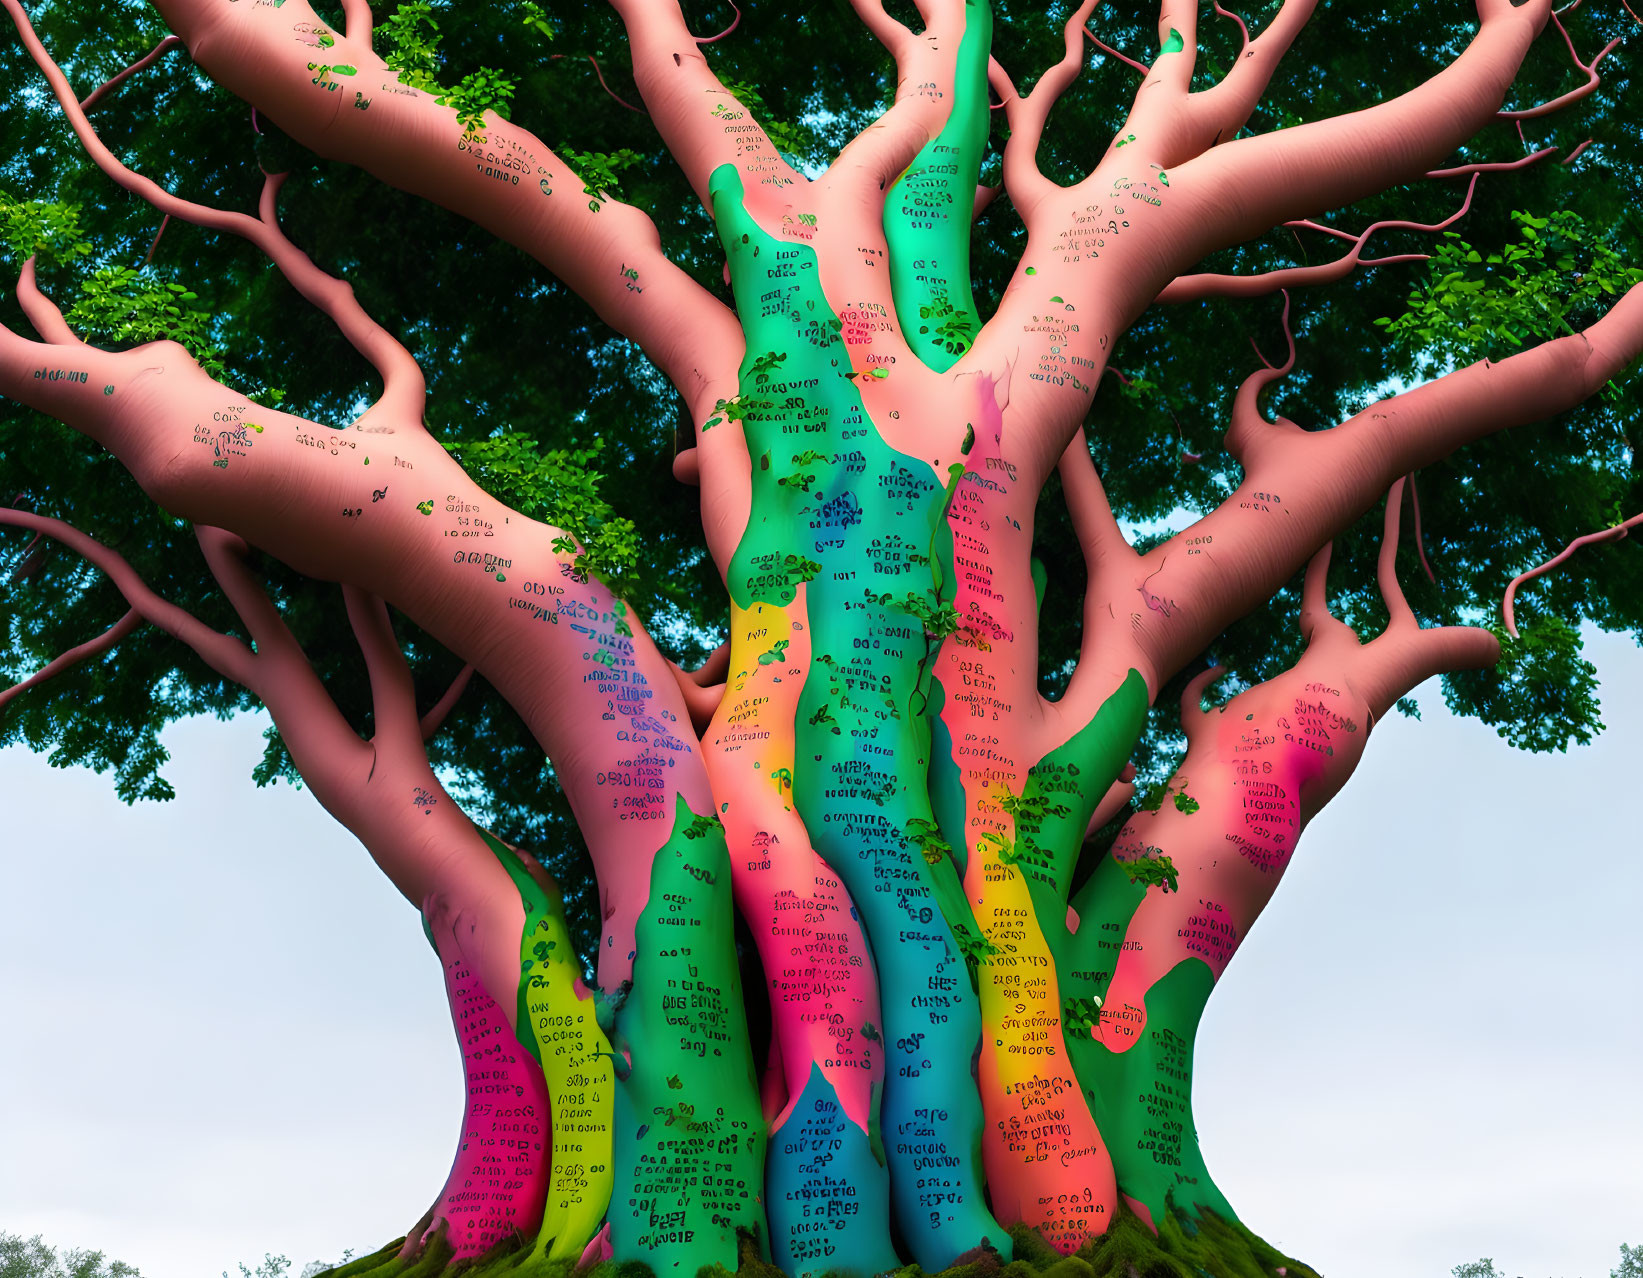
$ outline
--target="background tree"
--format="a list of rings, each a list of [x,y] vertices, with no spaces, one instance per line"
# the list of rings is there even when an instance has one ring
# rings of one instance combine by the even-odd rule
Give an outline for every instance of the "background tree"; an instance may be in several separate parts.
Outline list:
[[[27,1239],[5,1231],[0,1231],[0,1278],[140,1278],[138,1270],[118,1260],[107,1260],[100,1251],[84,1250],[69,1250],[60,1254],[57,1249],[45,1244],[39,1234]]]
[[[751,348],[732,413],[695,412],[674,430],[663,383],[635,361],[631,345],[594,337],[591,316],[583,320],[598,353],[592,360],[574,342],[556,343],[544,356],[529,317],[552,313],[552,329],[563,325],[562,291],[545,283],[521,299],[512,251],[486,245],[478,253],[495,255],[488,270],[485,257],[465,252],[475,233],[425,205],[396,196],[356,172],[320,165],[301,187],[293,187],[281,225],[299,243],[337,272],[348,275],[368,315],[425,316],[414,323],[415,341],[432,392],[430,424],[465,445],[457,453],[481,482],[519,511],[539,513],[570,536],[571,572],[589,573],[625,599],[630,612],[610,615],[612,633],[621,638],[622,616],[640,618],[685,664],[693,664],[723,631],[709,607],[711,559],[679,531],[691,525],[684,507],[649,497],[667,488],[659,466],[667,460],[669,434],[683,444],[681,469],[688,474],[693,464],[691,444],[706,448],[714,425],[748,432],[768,407],[751,407],[759,389],[792,371],[759,365],[765,355]],[[1627,264],[1637,260],[1628,182],[1636,134],[1624,122],[1592,125],[1613,130],[1571,167],[1560,167],[1548,153],[1511,174],[1492,211],[1487,202],[1498,189],[1491,174],[1468,201],[1474,219],[1466,242],[1452,241],[1439,253],[1430,284],[1405,307],[1407,278],[1391,271],[1360,271],[1335,285],[1329,311],[1297,325],[1302,355],[1296,377],[1281,383],[1283,414],[1326,425],[1368,402],[1391,370],[1406,377],[1439,372],[1484,354],[1498,358],[1523,345],[1587,328],[1638,276]],[[577,40],[597,58],[625,45],[613,14],[551,15],[530,9],[487,16],[455,32],[426,6],[406,6],[385,22],[377,35],[404,83],[445,100],[461,141],[482,128],[507,135],[481,108],[506,104],[499,85],[522,85],[512,95],[520,106],[527,102],[543,113],[531,131],[547,141],[570,136],[574,145],[559,152],[574,165],[593,215],[621,208],[610,194],[618,174],[632,204],[654,211],[668,256],[692,269],[699,285],[715,289],[721,259],[714,246],[713,226],[687,214],[675,224],[657,211],[695,207],[663,161],[651,124],[616,104],[565,91],[570,73],[603,78],[607,66],[554,57],[529,40],[546,41],[552,30],[555,49],[571,49]],[[121,218],[146,215],[132,202],[76,213],[61,204],[12,200],[6,205],[13,246],[22,255],[68,263],[95,258],[106,245],[111,262],[67,316],[83,335],[117,342],[165,335],[188,338],[210,371],[214,361],[250,360],[231,380],[241,385],[283,392],[308,413],[346,418],[365,402],[368,375],[330,331],[317,330],[309,313],[276,286],[243,251],[197,236],[200,255],[186,282],[149,278],[112,265],[114,254],[130,254],[150,239]],[[1410,581],[1411,602],[1427,617],[1453,625],[1479,621],[1510,574],[1547,558],[1573,535],[1620,522],[1620,514],[1635,509],[1635,408],[1618,382],[1607,401],[1548,428],[1549,434],[1523,426],[1485,441],[1463,454],[1478,470],[1448,473],[1458,463],[1446,461],[1438,482],[1424,484],[1421,509],[1433,558],[1443,567],[1443,592]],[[1238,439],[1252,429],[1253,396],[1274,378],[1261,374],[1247,384],[1241,406],[1227,404],[1226,369],[1250,365],[1227,347],[1243,345],[1240,323],[1228,323],[1222,310],[1150,312],[1126,332],[1114,375],[1095,398],[1096,455],[1107,499],[1130,524],[1173,515],[1177,511],[1211,510],[1234,491],[1241,476],[1237,457],[1250,462]],[[145,680],[154,689],[136,705],[128,644],[117,663],[83,667],[19,699],[7,726],[66,760],[81,760],[112,767],[125,795],[163,795],[155,733],[171,716],[243,703],[234,676],[203,669],[174,650],[158,652]],[[1636,629],[1634,563],[1599,545],[1590,553],[1591,575],[1568,574],[1537,584],[1535,612],[1524,612],[1526,640],[1509,651],[1506,679],[1453,681],[1450,697],[1541,749],[1585,738],[1595,721],[1590,670],[1579,661],[1575,618],[1588,617],[1612,628]],[[50,513],[118,548],[136,575],[219,631],[243,624],[257,634],[242,605],[230,610],[220,597],[224,573],[234,574],[231,563],[215,574],[200,572],[188,547],[156,527],[149,501],[135,487],[115,483],[118,466],[65,443],[61,430],[20,417],[7,426],[7,468],[16,467],[18,493],[40,506],[40,494],[50,492]],[[762,31],[756,14],[721,46],[727,57],[713,62],[723,79],[744,68],[769,88],[776,117],[798,122],[766,133],[792,158],[838,144],[882,105],[880,95],[894,78],[865,45],[849,14],[818,14],[804,40],[787,34],[776,14]],[[432,764],[452,782],[452,794],[492,829],[523,846],[565,848],[547,859],[565,886],[572,933],[592,951],[598,913],[562,809],[543,801],[530,735],[507,708],[508,698],[490,691],[463,701],[464,731],[455,742],[437,736],[429,749]],[[1068,474],[1085,495],[1063,501],[1052,480],[1036,510],[1034,550],[1046,566],[1041,641],[1035,659],[1046,692],[1077,698],[1069,681],[1080,642],[1080,595],[1095,596],[1097,583],[1086,589],[1083,557],[1070,554],[1072,546],[1099,544],[1090,511],[1099,511],[1099,495],[1090,498],[1088,474],[1075,466]],[[1189,657],[1213,637],[1215,660],[1256,698],[1262,687],[1270,701],[1285,671],[1299,667],[1301,640],[1292,630],[1293,604],[1300,597],[1299,581],[1283,584],[1285,572],[1246,601],[1251,608],[1270,592],[1272,603],[1234,620],[1226,632],[1178,640],[1176,659],[1160,664],[1146,691],[1172,706],[1195,668]],[[153,110],[131,112],[115,148],[120,154],[145,156],[143,167],[162,176],[147,156],[186,156],[189,187],[211,204],[253,206],[243,143],[235,147],[207,102],[155,102]],[[109,588],[86,575],[72,557],[29,543],[15,569],[20,583],[11,617],[19,677],[84,637],[86,608]],[[1009,796],[1000,811],[1009,818],[993,841],[966,848],[950,818],[916,827],[914,815],[899,833],[937,870],[948,853],[995,856],[1002,865],[1021,857],[1013,842],[1042,842],[1063,896],[1076,880],[1075,857],[1083,822],[1066,822],[1069,806],[1042,781]],[[272,598],[346,719],[379,736],[383,701],[357,677],[350,677],[352,641],[342,634],[343,610],[278,565],[260,565]],[[996,200],[984,215],[983,227],[1000,226],[976,242],[976,274],[981,283],[973,309],[955,304],[956,293],[932,294],[919,309],[934,335],[913,343],[926,361],[938,365],[962,354],[973,338],[975,314],[992,313],[1023,251],[1022,231],[1000,213],[1008,206]],[[1083,888],[1089,898],[1116,902],[1128,915],[1138,900],[1168,910],[1174,865],[1152,855],[1144,838],[1133,846],[1113,840],[1124,818],[1122,803],[1103,805],[1106,835],[1088,844],[1084,864],[1095,868]],[[1125,746],[1112,769],[1134,752],[1144,791],[1136,832],[1195,820],[1202,805],[1188,784],[1192,771],[1176,768],[1179,738],[1168,716],[1138,753]],[[1301,40],[1285,60],[1286,81],[1306,116],[1324,118],[1365,96],[1352,76],[1351,62],[1319,34],[1327,27],[1320,19],[1300,32]],[[1372,528],[1341,532],[1335,577],[1355,584],[1336,610],[1361,633],[1377,630],[1389,614],[1400,625],[1398,575],[1390,559],[1380,572],[1381,590],[1367,588],[1378,541]],[[1080,178],[1088,170],[1091,153],[1079,140],[1117,133],[1116,143],[1129,143],[1117,126],[1124,109],[1081,94],[1058,104],[1055,123],[1039,149],[1039,165],[1050,177]],[[1049,1009],[1052,1019],[1064,1016],[1088,1040],[1072,1044],[1080,1082],[1144,1058],[1141,1054],[1115,1053],[1103,1037],[1123,1031],[1094,988]],[[993,51],[1004,66],[1026,69],[1051,63],[1059,56],[1060,23],[1001,11]],[[6,177],[20,191],[92,189],[73,149],[50,153],[21,139]],[[75,30],[73,11],[51,15],[68,21],[50,37],[76,81],[97,79],[94,62],[100,56],[117,65],[105,38]],[[605,439],[603,464],[645,484],[646,500],[618,514],[599,497],[586,454],[590,439]],[[403,643],[413,677],[425,689],[445,688],[460,664],[440,651],[439,644],[413,630]],[[1280,257],[1305,234],[1321,234],[1305,224],[1228,252],[1228,260],[1206,264],[1211,272],[1224,265],[1247,270],[1288,264]],[[1542,60],[1531,60],[1515,91],[1554,99],[1568,74],[1562,55],[1549,40]],[[913,597],[899,609],[935,640],[947,639],[961,617],[944,611],[939,582],[931,603]],[[944,900],[953,937],[986,985],[992,929],[967,929]],[[1215,76],[1239,52],[1232,26],[1205,28],[1199,71]],[[285,169],[294,153],[267,118],[286,118],[267,106],[252,122],[259,128],[264,168]],[[1155,1219],[1164,1211],[1168,1193],[1142,1184],[1148,1169],[1120,1170],[1119,1184]],[[1461,22],[1430,34],[1433,63],[1452,57],[1468,35]],[[1007,109],[993,113],[1013,120],[1018,137],[1031,136],[1037,98],[1024,107],[1002,83]],[[1256,131],[1292,123],[1302,112],[1287,115],[1281,87],[1251,123]],[[458,244],[450,272],[423,270],[417,245]],[[826,89],[809,98],[781,102],[779,85],[790,92],[813,81],[795,68],[824,65]],[[1064,1243],[1078,1244],[1091,1222],[1030,1220]],[[294,767],[285,742],[273,741],[259,774],[265,779]],[[825,736],[842,736],[823,714],[834,716],[844,706],[806,705],[808,727]],[[749,674],[776,667],[787,657],[779,646],[743,655]],[[522,431],[496,430],[495,421],[540,423],[564,436],[540,441]],[[1407,192],[1355,210],[1365,221],[1409,205]],[[908,669],[895,680],[922,689],[929,658],[906,653]],[[790,490],[808,491],[806,467],[824,459],[798,460],[780,478]],[[1385,317],[1394,354],[1390,366],[1384,345],[1367,342],[1368,320]],[[344,302],[325,302],[331,316],[357,332],[368,323]],[[442,382],[469,398],[444,423],[439,420]],[[1598,111],[1625,82],[1612,78],[1577,108]],[[975,69],[955,81],[951,96],[981,102]],[[1316,641],[1322,630],[1348,643],[1346,633],[1317,620],[1322,616],[1316,594],[1307,630]],[[1141,24],[1117,26],[1106,38],[1145,48]],[[195,309],[202,280],[222,281],[218,306]],[[986,501],[985,490],[946,491],[947,506]],[[1205,441],[1231,419],[1230,451],[1218,454]],[[675,18],[646,14],[638,30],[666,34]],[[145,73],[121,89],[129,95],[169,83]],[[183,227],[173,224],[151,251],[174,251]],[[338,36],[320,23],[311,33],[318,48],[335,48]],[[47,112],[28,113],[20,127],[54,129]],[[1005,171],[1006,192],[1020,205],[1031,175],[1013,184]],[[636,52],[640,88],[654,71],[642,48]],[[1429,226],[1453,212],[1455,193],[1448,193]],[[1260,336],[1269,350],[1279,349],[1283,328]],[[1085,528],[1068,527],[1066,506],[1083,513]],[[1575,30],[1576,41],[1608,36],[1603,28]],[[322,70],[312,87],[338,98]],[[666,132],[683,126],[654,104]],[[1426,64],[1412,57],[1407,69],[1411,86]],[[1104,1127],[1123,1126],[1124,1115],[1096,1115]],[[1147,598],[1151,612],[1166,612],[1163,594]],[[141,133],[164,120],[165,141]],[[1287,34],[1283,12],[1273,21],[1281,43]],[[1001,1177],[993,1173],[993,1206],[998,1211]],[[1227,1212],[1216,1194],[1197,1203]],[[196,58],[221,76],[195,40]],[[444,285],[426,296],[410,296],[409,289]],[[1166,58],[1173,52],[1168,31],[1159,31]],[[1277,308],[1267,307],[1259,324],[1273,325]],[[453,39],[472,41],[465,62]],[[21,60],[14,64],[19,84],[30,73]],[[221,156],[219,170],[202,161],[215,150]],[[969,147],[985,176],[991,162]],[[1594,166],[1593,156],[1616,157],[1614,165]],[[516,61],[495,70],[499,50]],[[877,23],[896,44],[890,18]],[[741,108],[765,105],[739,93]],[[1502,484],[1522,484],[1501,502]],[[1196,702],[1188,697],[1187,718],[1195,722]],[[1121,1089],[1111,1083],[1093,1089],[1103,1095]],[[1076,1060],[1078,1050],[1096,1053],[1088,1063]],[[183,662],[181,678],[161,674]],[[1255,48],[1268,48],[1274,37],[1264,34]],[[1140,550],[1163,538],[1142,536]],[[1093,808],[1098,793],[1078,794]],[[1048,79],[1045,97],[1063,87]],[[1374,494],[1366,491],[1357,500],[1361,510]],[[1374,48],[1373,33],[1355,47]],[[561,123],[555,109],[578,117]],[[759,846],[735,834],[737,846]],[[191,121],[192,135],[173,126]],[[543,360],[565,357],[562,369]],[[948,642],[949,659],[964,660]],[[1487,138],[1479,138],[1478,154],[1485,154]],[[603,980],[607,994],[620,980]],[[520,378],[518,370],[531,367],[532,377]],[[1110,98],[1121,105],[1127,88]],[[437,318],[444,314],[449,326],[441,331]],[[1194,695],[1204,687],[1201,679],[1192,684]]]

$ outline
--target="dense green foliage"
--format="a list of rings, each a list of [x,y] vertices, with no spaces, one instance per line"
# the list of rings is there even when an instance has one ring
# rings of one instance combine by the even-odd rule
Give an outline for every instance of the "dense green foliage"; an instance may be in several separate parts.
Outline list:
[[[694,491],[672,480],[672,456],[693,430],[657,371],[534,262],[467,223],[350,168],[314,159],[192,69],[180,51],[129,81],[92,116],[114,153],[177,193],[232,209],[253,209],[262,168],[289,171],[282,225],[324,268],[350,279],[367,310],[403,339],[429,375],[429,423],[484,486],[577,537],[587,569],[614,581],[668,652],[693,665],[724,633],[723,593],[702,548]],[[1586,324],[1643,264],[1638,115],[1623,108],[1632,80],[1626,47],[1604,64],[1605,86],[1580,106],[1525,125],[1529,145],[1594,143],[1576,160],[1483,177],[1470,214],[1450,237],[1385,232],[1372,253],[1435,252],[1430,264],[1362,268],[1340,284],[1294,296],[1298,370],[1270,396],[1269,411],[1324,430],[1387,389]],[[169,332],[233,384],[320,421],[343,425],[374,392],[369,369],[248,244],[173,222],[154,245],[159,215],[103,178],[83,155],[19,44],[0,41],[0,80],[15,97],[0,126],[0,275],[37,252],[42,282],[92,341],[119,346]],[[707,287],[728,298],[709,222],[646,118],[599,88],[637,102],[620,25],[608,6],[462,5],[430,1],[375,7],[380,43],[407,80],[444,93],[476,132],[494,110],[562,149],[595,203],[617,194],[652,214],[668,252]],[[1578,536],[1642,509],[1640,378],[1560,419],[1490,439],[1421,473],[1418,491],[1431,583],[1408,546],[1401,563],[1412,605],[1428,624],[1491,619],[1506,581]],[[1113,363],[1133,384],[1104,380],[1088,423],[1097,462],[1121,519],[1147,544],[1223,499],[1240,475],[1218,442],[1237,382],[1282,344],[1278,298],[1151,309],[1120,342]],[[180,645],[149,630],[18,702],[0,723],[0,738],[108,771],[126,799],[168,797],[160,728],[184,714],[231,714],[249,703]],[[1643,636],[1643,561],[1626,542],[1588,548],[1570,568],[1525,590],[1518,608],[1524,635],[1497,671],[1447,680],[1449,701],[1528,749],[1561,749],[1599,729],[1595,678],[1579,652],[1581,622]],[[884,104],[895,83],[890,62],[841,1],[747,8],[735,33],[705,50],[787,152],[814,171]],[[231,630],[186,527],[155,508],[118,465],[63,426],[0,403],[0,479],[7,501],[64,518],[121,550],[158,591]],[[1352,109],[1413,85],[1455,54],[1474,20],[1469,3],[1421,7],[1321,5],[1250,127],[1264,131]],[[571,890],[584,883],[577,836],[536,747],[502,700],[476,686],[433,746],[436,762],[480,820],[544,856]],[[113,621],[125,607],[102,578],[68,554],[6,534],[0,679],[16,679]],[[154,44],[165,30],[144,4],[31,4],[42,37],[83,93]],[[336,589],[264,563],[272,592],[351,719],[366,729],[369,706]],[[1043,167],[1064,181],[1080,176],[1121,120],[1135,74],[1099,54],[1051,116]],[[1042,666],[1047,691],[1061,687],[1076,648],[1083,569],[1054,483],[1042,501],[1038,551],[1047,569]],[[1298,653],[1298,581],[1216,641],[1212,655],[1232,670],[1222,695],[1281,671]],[[1026,5],[998,4],[996,55],[1024,87],[1060,54],[1063,4]],[[1384,615],[1372,581],[1379,517],[1372,512],[1338,546],[1332,578],[1338,612],[1371,633]],[[1317,215],[1352,231],[1385,216],[1436,221],[1458,208],[1465,183],[1443,179]],[[1022,245],[1020,221],[1001,197],[976,226],[977,300],[988,314]],[[1281,229],[1206,262],[1207,269],[1250,271],[1331,258],[1341,242]],[[1523,105],[1561,92],[1576,80],[1556,32],[1547,32],[1513,93]],[[1154,804],[1180,746],[1174,696],[1189,670],[1161,695],[1142,775]],[[434,701],[458,663],[401,620],[423,700]],[[1106,40],[1138,54],[1150,47],[1153,3],[1124,4],[1099,22]],[[1588,55],[1631,20],[1595,5],[1567,15],[1572,37]],[[1207,18],[1199,67],[1205,84],[1236,55],[1234,25]],[[1462,159],[1515,159],[1525,146],[1508,122],[1489,127]],[[688,5],[705,34],[730,21],[724,5]],[[290,774],[276,739],[256,779]],[[29,331],[8,294],[0,321]]]

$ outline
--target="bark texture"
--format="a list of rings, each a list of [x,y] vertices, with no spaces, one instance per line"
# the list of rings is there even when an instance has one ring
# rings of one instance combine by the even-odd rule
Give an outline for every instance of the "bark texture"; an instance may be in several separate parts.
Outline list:
[[[273,177],[254,217],[177,200],[109,154],[14,0],[1,0],[98,166],[159,210],[255,243],[380,372],[383,394],[342,431],[257,403],[213,380],[174,342],[109,352],[82,343],[25,272],[18,294],[40,340],[0,329],[0,388],[111,451],[157,504],[199,526],[205,557],[255,642],[255,651],[157,600],[112,552],[48,518],[0,510],[0,522],[56,536],[115,576],[134,614],[62,661],[98,653],[146,620],[168,629],[267,702],[303,776],[419,912],[441,962],[468,1078],[457,1160],[433,1206],[384,1266],[476,1261],[521,1246],[539,1263],[615,1258],[686,1276],[758,1254],[792,1275],[945,1267],[982,1252],[1102,1253],[1143,1227],[1174,1248],[1184,1220],[1259,1254],[1198,1154],[1189,1101],[1194,1037],[1205,1002],[1292,859],[1303,826],[1351,776],[1376,717],[1429,673],[1494,661],[1488,633],[1419,628],[1391,571],[1403,476],[1487,434],[1567,409],[1598,390],[1643,348],[1643,292],[1633,290],[1590,330],[1438,379],[1319,433],[1263,418],[1258,396],[1296,361],[1246,380],[1226,432],[1246,477],[1219,509],[1143,556],[1127,545],[1107,506],[1081,430],[1114,342],[1150,304],[1336,279],[1362,249],[1305,277],[1244,281],[1184,274],[1207,252],[1426,174],[1496,114],[1551,6],[1483,0],[1473,41],[1424,85],[1354,114],[1233,142],[1315,5],[1287,0],[1218,85],[1193,93],[1196,6],[1163,3],[1159,46],[1124,126],[1076,186],[1051,183],[1034,161],[1052,105],[1078,75],[1091,3],[1068,18],[1065,55],[1024,99],[994,60],[987,4],[921,0],[917,34],[869,0],[853,6],[897,61],[896,101],[814,181],[791,167],[712,70],[674,0],[617,0],[644,103],[716,225],[736,305],[726,308],[665,258],[648,215],[617,200],[587,200],[570,168],[529,131],[489,116],[475,129],[378,58],[363,3],[333,32],[303,1],[155,0],[197,66],[309,148],[467,216],[548,266],[667,374],[692,414],[704,530],[729,600],[729,647],[710,678],[679,677],[626,603],[578,568],[575,538],[522,516],[479,488],[422,426],[423,376],[408,352],[279,232]],[[520,712],[568,793],[598,878],[604,923],[597,956],[573,953],[556,887],[533,860],[477,828],[434,778],[386,600],[468,663]],[[1137,814],[1075,894],[1084,837],[1130,796],[1128,764],[1160,686],[1310,560],[1302,661],[1206,713],[1200,677],[1185,702],[1190,748],[1157,810]],[[247,546],[344,590],[377,712],[370,742],[345,723],[253,576]],[[1063,698],[1040,695],[1033,517],[1046,480],[1058,467],[1089,570],[1080,660]],[[970,285],[970,240],[992,88],[1010,124],[1003,183],[1027,227],[1026,249],[997,313],[983,321]],[[1391,489],[1381,581],[1392,622],[1367,644],[1328,615],[1328,543]],[[773,1033],[764,1079],[757,1078],[743,996],[768,999]],[[742,990],[731,910],[748,920],[767,988]]]

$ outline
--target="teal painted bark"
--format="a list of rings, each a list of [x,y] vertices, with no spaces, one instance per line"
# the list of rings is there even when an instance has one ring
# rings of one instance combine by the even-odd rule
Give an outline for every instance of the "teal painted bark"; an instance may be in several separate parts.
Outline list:
[[[886,1024],[851,1028],[882,1039],[888,1065],[881,1126],[896,1217],[919,1264],[934,1271],[985,1240],[1008,1255],[1010,1239],[986,1211],[980,1176],[981,1107],[970,1072],[980,1033],[979,1005],[916,832],[936,828],[928,792],[930,732],[923,721],[931,661],[951,602],[941,594],[941,548],[951,540],[943,517],[950,489],[938,481],[928,463],[889,448],[864,410],[837,320],[820,287],[813,249],[773,239],[745,212],[738,175],[726,166],[712,176],[713,207],[749,338],[742,374],[742,418],[752,460],[752,507],[747,534],[731,560],[730,588],[737,603],[790,603],[804,581],[814,660],[800,697],[792,794],[816,849],[850,890],[876,956],[882,1002]]]

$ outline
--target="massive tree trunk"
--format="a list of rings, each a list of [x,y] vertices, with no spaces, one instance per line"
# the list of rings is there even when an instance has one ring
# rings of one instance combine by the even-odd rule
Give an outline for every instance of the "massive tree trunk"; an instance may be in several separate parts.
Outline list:
[[[1042,179],[1032,157],[1050,105],[1077,69],[1072,52],[1023,100],[995,73],[1012,125],[1005,182],[1028,226],[1028,247],[997,315],[982,327],[969,286],[968,237],[988,119],[990,20],[985,4],[931,4],[919,38],[861,0],[902,73],[896,104],[814,184],[792,171],[718,83],[666,0],[620,0],[642,92],[718,228],[736,301],[735,316],[662,258],[649,220],[618,202],[584,201],[566,167],[523,128],[487,119],[482,138],[375,58],[364,30],[330,34],[306,6],[159,0],[200,66],[313,148],[452,206],[541,258],[651,354],[692,408],[707,538],[730,597],[728,668],[722,697],[678,677],[624,601],[579,569],[573,540],[490,497],[423,430],[421,374],[401,348],[278,233],[271,180],[259,218],[215,213],[152,189],[103,152],[53,67],[58,95],[99,164],[161,208],[255,240],[383,373],[384,396],[341,432],[245,400],[167,342],[111,353],[81,344],[27,277],[19,293],[43,341],[0,331],[0,388],[105,445],[167,511],[232,533],[312,578],[346,583],[377,701],[391,722],[368,747],[339,722],[297,652],[269,677],[284,628],[221,543],[211,565],[259,643],[254,661],[203,635],[190,641],[271,704],[301,771],[422,914],[445,971],[470,1089],[456,1164],[400,1259],[469,1261],[530,1240],[543,1261],[610,1255],[687,1276],[756,1248],[792,1275],[947,1266],[981,1248],[1008,1258],[1026,1228],[1059,1252],[1100,1254],[1138,1220],[1180,1249],[1178,1217],[1264,1263],[1198,1156],[1189,1106],[1193,1041],[1205,1001],[1290,860],[1303,825],[1351,774],[1374,718],[1429,672],[1494,660],[1486,633],[1419,630],[1382,565],[1392,626],[1366,646],[1329,617],[1315,560],[1303,661],[1206,716],[1190,688],[1188,752],[1160,809],[1138,814],[1074,895],[1084,836],[1129,797],[1124,774],[1160,685],[1365,511],[1400,475],[1474,438],[1579,402],[1643,345],[1643,293],[1583,334],[1457,373],[1315,436],[1259,418],[1263,373],[1246,382],[1227,439],[1247,469],[1242,488],[1197,527],[1142,557],[1129,550],[1106,506],[1079,429],[1114,340],[1201,255],[1296,214],[1420,175],[1492,115],[1549,6],[1485,0],[1477,40],[1426,86],[1357,115],[1229,144],[1312,5],[1290,0],[1218,89],[1190,95],[1194,13],[1164,4],[1161,51],[1118,145],[1073,189]],[[587,988],[552,885],[531,860],[472,827],[428,769],[392,632],[364,591],[390,602],[486,677],[536,734],[571,802],[598,876],[604,928]],[[1065,697],[1039,694],[1033,512],[1058,465],[1089,567],[1082,655]],[[763,1117],[732,934],[732,897],[753,931],[773,1023]],[[356,110],[308,62],[319,38],[371,111]]]

